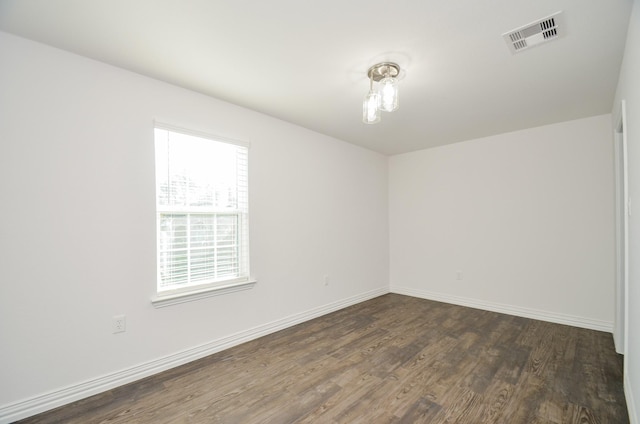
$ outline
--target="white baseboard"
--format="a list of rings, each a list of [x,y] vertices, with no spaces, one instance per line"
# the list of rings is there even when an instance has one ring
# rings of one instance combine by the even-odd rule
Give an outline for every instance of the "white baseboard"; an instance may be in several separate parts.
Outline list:
[[[613,333],[613,322],[603,321],[563,314],[497,303],[485,301],[429,291],[398,286],[391,286],[390,292],[463,306],[517,316],[545,321],[589,329]]]
[[[636,408],[635,401],[633,394],[631,383],[629,379],[628,374],[625,369],[624,380],[624,389],[627,406],[630,422],[630,424],[640,424],[640,418],[637,413],[638,409]]]
[[[0,406],[0,424],[6,424],[112,389],[218,352],[321,316],[374,298],[389,293],[388,286],[299,313],[225,337],[152,361],[114,373],[11,404]]]

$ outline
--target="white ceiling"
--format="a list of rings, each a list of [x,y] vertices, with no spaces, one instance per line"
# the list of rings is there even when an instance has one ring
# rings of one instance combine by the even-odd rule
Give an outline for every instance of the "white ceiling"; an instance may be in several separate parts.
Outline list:
[[[0,30],[12,33],[222,99],[385,154],[395,154],[522,129],[610,112],[620,69],[632,0],[402,0],[394,2],[377,0],[91,0],[0,0]],[[380,61],[397,62],[403,70],[400,85],[400,109],[396,112],[383,114],[381,124],[367,125],[361,121],[363,99],[368,89],[367,68]],[[501,34],[562,10],[565,36],[512,56]]]

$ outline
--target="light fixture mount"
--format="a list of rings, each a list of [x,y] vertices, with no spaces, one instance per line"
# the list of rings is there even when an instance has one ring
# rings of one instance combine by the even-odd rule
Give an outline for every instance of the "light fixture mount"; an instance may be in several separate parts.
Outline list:
[[[380,81],[386,77],[397,78],[400,72],[400,67],[396,63],[390,62],[383,62],[377,64],[370,67],[367,73],[368,77],[372,80],[376,82]]]

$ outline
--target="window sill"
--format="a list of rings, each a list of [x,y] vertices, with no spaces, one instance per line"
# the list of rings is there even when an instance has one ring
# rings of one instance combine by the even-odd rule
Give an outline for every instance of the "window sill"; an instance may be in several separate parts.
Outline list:
[[[216,287],[210,287],[203,289],[194,289],[193,291],[189,291],[164,295],[158,294],[150,300],[154,307],[159,308],[165,307],[177,304],[195,301],[201,299],[239,291],[251,289],[258,281],[251,279],[247,281],[238,282]]]

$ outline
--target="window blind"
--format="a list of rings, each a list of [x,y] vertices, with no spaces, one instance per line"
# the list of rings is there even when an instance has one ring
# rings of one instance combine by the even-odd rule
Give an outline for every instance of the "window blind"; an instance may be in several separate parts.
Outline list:
[[[158,291],[174,290],[201,285],[243,280],[248,278],[248,147],[156,127],[155,133],[156,153],[156,182],[158,253]]]

